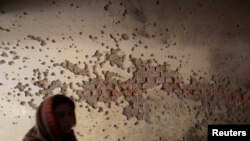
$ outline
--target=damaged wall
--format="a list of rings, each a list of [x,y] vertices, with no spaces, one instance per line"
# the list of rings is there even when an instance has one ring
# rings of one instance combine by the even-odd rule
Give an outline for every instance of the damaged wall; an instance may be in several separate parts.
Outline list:
[[[0,114],[0,137],[9,141],[21,140],[27,131],[34,125],[36,108],[44,98],[50,95],[61,93],[70,96],[77,103],[77,125],[75,129],[78,140],[120,140],[135,141],[170,140],[174,141],[185,140],[206,140],[207,125],[213,123],[250,123],[249,117],[250,95],[250,57],[249,14],[250,4],[246,1],[204,1],[192,0],[188,1],[162,0],[145,0],[75,1],[52,1],[11,0],[0,2],[0,87],[1,91]]]

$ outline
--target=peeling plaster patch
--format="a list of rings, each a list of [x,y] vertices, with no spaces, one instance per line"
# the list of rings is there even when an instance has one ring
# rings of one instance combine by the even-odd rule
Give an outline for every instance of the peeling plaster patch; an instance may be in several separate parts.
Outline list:
[[[230,113],[236,112],[234,108],[226,108],[228,107],[237,106],[237,112],[243,112],[239,118],[247,119],[247,115],[241,110],[249,101],[249,96],[245,94],[248,90],[243,88],[239,89],[235,89],[230,85],[230,81],[226,78],[212,77],[213,84],[205,80],[198,80],[192,77],[189,84],[184,83],[178,72],[170,70],[168,63],[153,65],[152,60],[144,60],[130,57],[130,61],[134,64],[135,68],[131,70],[133,74],[133,77],[125,81],[121,81],[114,77],[121,77],[116,73],[108,71],[104,72],[104,80],[98,75],[94,78],[87,81],[82,81],[82,84],[78,83],[78,89],[74,88],[71,82],[70,84],[63,83],[59,80],[55,80],[51,82],[48,81],[48,71],[43,72],[45,78],[43,80],[39,69],[34,69],[33,71],[34,75],[38,75],[37,79],[39,79],[33,83],[42,89],[35,93],[35,96],[41,96],[46,97],[54,94],[54,90],[58,88],[60,89],[60,93],[67,94],[68,89],[72,90],[79,96],[78,100],[86,102],[93,107],[97,107],[97,102],[103,102],[109,105],[112,101],[116,101],[120,96],[124,96],[125,100],[129,103],[123,110],[123,114],[129,119],[135,117],[139,120],[144,120],[148,122],[152,122],[150,115],[152,111],[152,107],[150,106],[151,98],[142,95],[149,89],[153,89],[157,87],[169,94],[173,93],[181,99],[188,99],[196,101],[202,101],[202,104],[199,108],[200,111],[208,111],[204,113],[197,112],[196,119],[202,125],[204,121],[208,121],[217,118],[222,119],[225,117],[230,117]],[[67,60],[60,64],[54,62],[54,66],[60,66],[76,75],[86,76],[89,73],[88,66],[83,69],[79,68],[77,64],[74,64]],[[119,59],[123,57],[117,55],[120,49],[111,49],[111,54],[108,55],[109,61],[118,60],[120,61],[113,63],[122,66],[124,60]],[[26,97],[30,97],[34,96],[28,89],[30,85],[26,84],[18,83],[15,88],[24,93]],[[27,103],[33,108],[37,108],[32,99]],[[93,57],[98,57],[102,56],[102,53],[96,51]],[[222,113],[217,111],[222,108]],[[24,105],[23,101],[21,105]],[[210,112],[209,116],[207,112]]]
[[[130,1],[88,2],[84,1],[78,2],[67,2],[65,10],[59,1],[45,2],[54,6],[45,13],[45,9],[28,12],[22,10],[13,15],[13,20],[5,20],[7,25],[12,24],[18,30],[11,30],[0,27],[1,33],[11,32],[0,38],[12,37],[10,42],[2,42],[0,59],[1,69],[5,70],[1,75],[1,90],[11,91],[6,96],[2,94],[1,110],[11,110],[3,112],[4,118],[10,118],[13,111],[19,111],[19,107],[13,109],[8,106],[16,104],[22,108],[37,108],[38,99],[60,93],[70,96],[80,108],[77,112],[85,113],[80,117],[81,128],[76,134],[88,141],[97,139],[86,139],[90,136],[100,135],[100,140],[136,140],[134,136],[141,140],[205,140],[205,130],[208,123],[249,123],[249,86],[247,82],[244,86],[239,85],[235,86],[228,77],[220,76],[221,72],[209,79],[199,77],[199,70],[191,70],[192,74],[186,83],[178,72],[196,53],[195,52],[187,58],[177,58],[175,48],[181,46],[186,47],[187,43],[182,43],[182,35],[195,46],[195,42],[201,42],[201,48],[210,46],[217,38],[208,32],[226,34],[226,39],[222,44],[235,37],[247,44],[247,38],[243,38],[244,23],[230,23],[230,31],[226,29],[225,24],[216,24],[208,22],[203,27],[209,30],[201,30],[198,24],[189,21],[203,20],[204,16],[198,15],[195,9],[204,8],[201,12],[214,10],[212,2],[208,10],[207,3],[200,3],[193,7],[188,7],[182,2],[174,2],[168,5],[163,1],[157,0],[153,1]],[[247,54],[243,54],[240,65],[234,60],[238,58],[221,59],[217,62],[218,56],[213,56],[218,64],[218,68],[224,68],[231,63],[243,68],[248,62]],[[34,36],[27,32],[25,25],[33,24],[43,28],[45,33],[53,37],[41,38],[46,36],[41,34]],[[211,21],[216,22],[217,18],[229,19],[233,17],[233,21],[242,22],[236,16],[228,16],[222,12],[226,9],[219,8],[221,13]],[[45,50],[36,45],[30,45],[32,39],[45,46],[49,41],[53,44]],[[10,43],[16,38],[11,33],[21,39],[28,34],[30,40],[18,41],[15,45]],[[174,70],[170,70],[171,61],[185,62]],[[18,130],[21,122],[15,122],[21,115],[15,116],[14,120],[8,119]],[[124,69],[133,76],[124,79],[121,74]],[[166,56],[159,59],[157,52],[159,48]],[[63,23],[57,20],[66,20],[65,24],[49,24],[50,28],[46,24],[53,22]],[[12,16],[16,11],[5,14],[4,10],[0,16]],[[130,49],[139,54],[129,58]],[[93,31],[99,27],[106,28],[100,30],[100,35]],[[125,68],[127,62],[132,63],[133,67]],[[110,63],[111,67],[103,66],[106,62]],[[209,20],[209,13],[206,13],[205,20]],[[223,27],[222,31],[211,26]],[[160,16],[168,17],[165,22]],[[61,40],[50,39],[60,36]],[[174,13],[185,20],[183,20],[170,13]],[[85,24],[79,26],[79,20]],[[86,116],[86,125],[82,120]],[[235,27],[237,32],[230,32]],[[207,41],[202,40],[202,36],[206,37]],[[240,73],[245,78],[248,73],[244,71],[245,76]],[[94,14],[87,11],[95,10]],[[28,72],[33,69],[33,75]],[[88,38],[93,41],[89,44]],[[85,81],[82,76],[88,77]],[[109,50],[104,53],[102,49]],[[136,20],[131,22],[131,17]],[[7,106],[2,106],[5,101]],[[192,26],[196,26],[192,32]],[[93,73],[95,78],[89,75]],[[92,45],[93,42],[99,46]],[[27,117],[31,118],[28,112]],[[20,70],[15,70],[16,66]],[[118,100],[124,98],[122,102]],[[66,45],[69,41],[70,46]],[[85,65],[82,69],[81,64]],[[24,23],[19,25],[15,23]],[[157,63],[167,61],[164,63]]]
[[[76,75],[89,76],[89,73],[88,66],[85,62],[85,68],[81,69],[83,68],[78,68],[80,67],[76,64],[74,64],[67,60],[65,60],[65,62],[60,63],[62,64],[55,63],[54,66],[60,66],[68,70]]]
[[[111,66],[116,65],[118,68],[125,69],[124,67],[125,55],[121,55],[117,54],[122,50],[120,49],[115,49],[111,48],[111,53],[106,55],[106,60],[111,62],[110,63]]]

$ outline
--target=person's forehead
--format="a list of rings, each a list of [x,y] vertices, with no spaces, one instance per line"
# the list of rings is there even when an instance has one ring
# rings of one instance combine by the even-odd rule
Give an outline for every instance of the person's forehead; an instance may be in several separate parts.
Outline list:
[[[70,105],[65,103],[66,104],[62,104],[58,105],[55,109],[55,112],[63,112],[66,111],[64,112],[71,111],[73,110],[71,106]]]

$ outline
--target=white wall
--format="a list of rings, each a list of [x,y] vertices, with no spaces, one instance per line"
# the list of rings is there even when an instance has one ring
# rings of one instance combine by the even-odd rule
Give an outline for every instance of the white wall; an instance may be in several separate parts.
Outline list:
[[[0,136],[2,140],[11,141],[21,140],[24,135],[34,124],[35,111],[28,103],[33,97],[35,106],[41,102],[42,96],[36,96],[35,93],[42,89],[33,84],[38,80],[38,73],[34,73],[33,69],[39,69],[41,79],[45,78],[43,72],[48,72],[48,84],[55,80],[59,80],[68,84],[72,83],[77,88],[76,84],[94,77],[93,66],[105,60],[103,67],[97,66],[97,70],[103,79],[102,71],[108,70],[117,73],[122,76],[121,80],[125,81],[134,77],[132,72],[128,73],[127,68],[133,66],[129,56],[136,58],[155,60],[160,64],[169,63],[169,69],[173,71],[178,67],[178,75],[182,77],[185,84],[189,84],[190,75],[195,78],[203,77],[207,81],[212,83],[211,77],[215,75],[222,76],[228,76],[235,89],[242,86],[245,91],[241,93],[246,95],[250,85],[249,80],[250,76],[249,69],[249,29],[248,6],[245,2],[210,2],[190,1],[181,2],[172,0],[160,1],[158,6],[155,1],[131,1],[107,1],[56,1],[56,5],[49,1],[32,1],[28,0],[18,1],[0,1],[0,49],[0,54],[5,52],[8,56],[0,55],[0,60],[6,60],[0,66],[1,97],[0,107]],[[123,109],[128,103],[122,95],[118,101],[126,102],[118,106],[112,103],[110,107],[101,102],[96,103],[98,107],[103,107],[103,112],[98,112],[98,108],[94,109],[84,101],[77,102],[77,115],[78,123],[76,129],[78,140],[134,140],[149,141],[162,139],[167,140],[198,139],[189,134],[194,132],[201,136],[206,134],[206,123],[213,122],[236,122],[233,117],[227,121],[222,118],[218,121],[205,116],[205,112],[200,110],[205,107],[204,101],[180,98],[174,93],[168,94],[159,87],[151,89],[143,89],[144,95],[153,97],[148,102],[152,110],[149,114],[151,119],[151,123],[133,118],[128,120],[123,113]],[[116,66],[111,66],[104,56],[109,53],[111,48],[117,48],[115,42],[109,35],[112,34],[118,41],[120,50],[119,55],[125,55],[125,69],[121,69]],[[77,75],[64,68],[52,64],[65,62],[65,59],[75,64],[79,62],[79,67],[84,68],[86,63],[90,72],[90,76],[83,76]],[[33,95],[25,97],[25,93],[16,89],[17,83],[27,84],[26,89]],[[28,37],[30,35],[42,38],[47,43],[42,47],[39,42]],[[67,88],[67,95],[79,98],[73,89]],[[97,50],[103,54],[99,62],[93,55]],[[123,33],[129,35],[129,40],[119,40]],[[250,121],[243,121],[245,115],[239,118],[243,124]],[[56,88],[53,93],[59,93],[60,88]],[[89,39],[90,34],[98,39]],[[108,4],[108,11],[103,7]],[[217,113],[224,113],[222,108]],[[138,35],[133,39],[132,33]],[[109,111],[109,115],[105,115],[105,111]],[[122,15],[126,9],[126,16]],[[18,55],[19,59],[12,59]],[[13,60],[14,64],[7,64]],[[24,106],[19,103],[25,101]],[[202,119],[207,121],[203,124]],[[177,58],[168,57],[171,55]],[[136,43],[139,47],[134,47]],[[144,48],[145,44],[149,48]],[[168,108],[163,109],[163,105]],[[195,124],[200,126],[195,128]],[[62,69],[65,73],[61,74]],[[11,51],[15,51],[14,55]]]

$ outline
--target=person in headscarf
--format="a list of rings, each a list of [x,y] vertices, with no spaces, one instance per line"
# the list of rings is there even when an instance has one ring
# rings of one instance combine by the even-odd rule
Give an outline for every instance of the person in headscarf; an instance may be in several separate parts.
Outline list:
[[[23,141],[77,141],[76,137],[72,128],[76,125],[75,106],[74,102],[69,98],[63,95],[57,95],[51,96],[47,98],[42,102],[38,108],[36,115],[36,125],[28,131],[28,132],[23,139]]]

